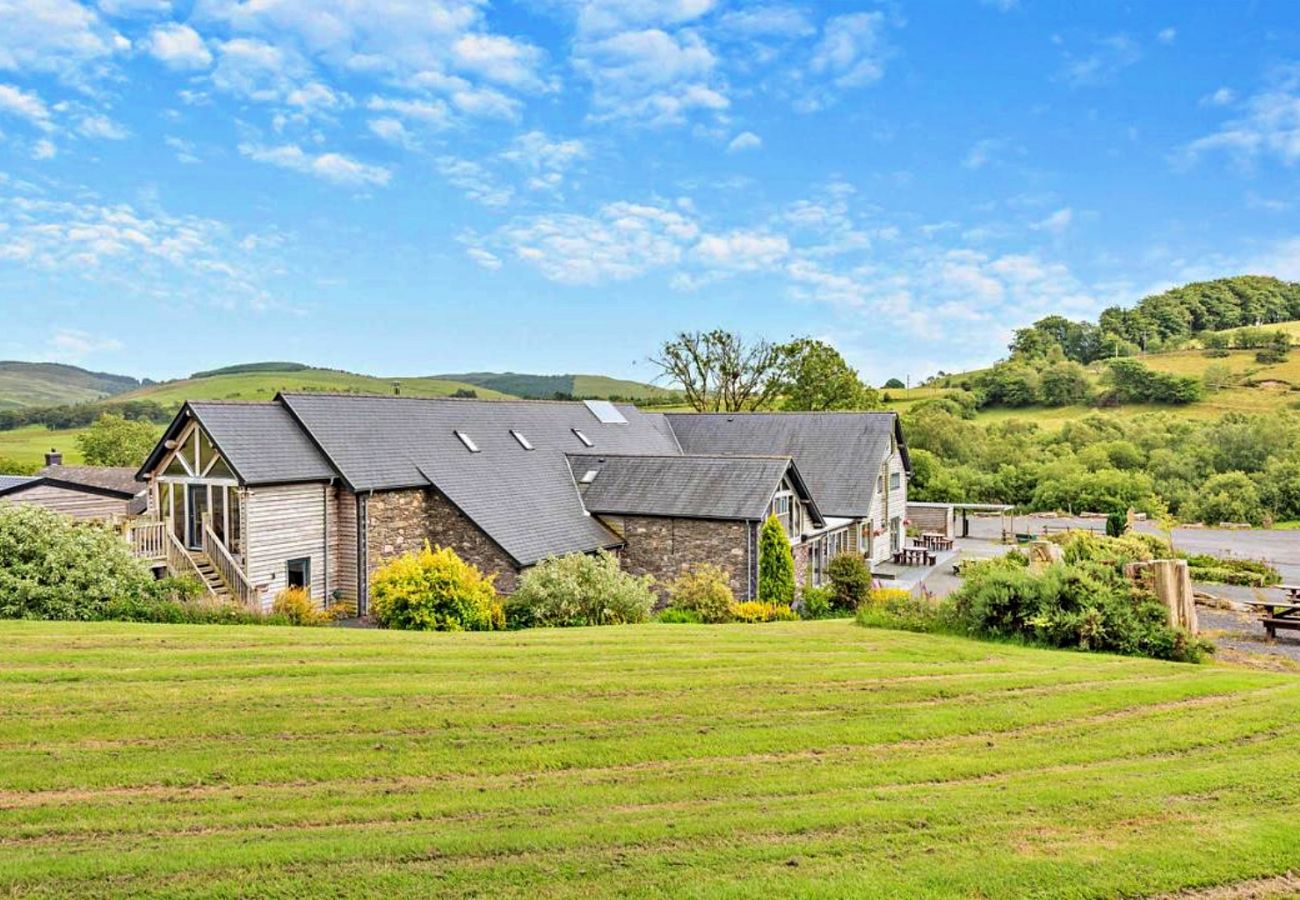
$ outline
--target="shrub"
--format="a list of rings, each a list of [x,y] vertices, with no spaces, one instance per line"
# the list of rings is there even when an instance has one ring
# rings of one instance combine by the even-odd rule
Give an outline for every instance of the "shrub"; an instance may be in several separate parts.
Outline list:
[[[271,613],[277,616],[283,616],[290,624],[300,626],[312,626],[326,623],[332,618],[329,614],[315,607],[308,592],[303,588],[286,588],[277,594],[272,604]]]
[[[839,553],[829,561],[827,571],[832,587],[834,607],[842,610],[853,611],[865,600],[872,587],[872,574],[870,568],[861,555],[851,552]]]
[[[656,618],[657,622],[665,624],[702,624],[702,620],[697,612],[690,610],[680,609],[669,607],[661,612]]]
[[[708,623],[722,623],[730,620],[730,606],[735,600],[728,573],[719,566],[711,564],[701,564],[677,577],[668,587],[669,603],[671,608],[696,614],[700,621]]]
[[[795,612],[788,606],[757,600],[732,604],[731,610],[732,617],[735,621],[750,624],[777,621],[792,621],[798,618]]]
[[[789,606],[795,598],[795,584],[794,563],[790,542],[782,525],[774,514],[767,519],[761,529],[759,541],[759,599],[766,602]]]
[[[1208,555],[1201,554],[1187,556],[1191,577],[1195,581],[1257,587],[1264,587],[1280,583],[1281,575],[1276,569],[1262,562],[1253,560],[1218,558]]]
[[[144,602],[155,596],[155,580],[145,563],[133,557],[128,546],[114,530],[96,524],[76,523],[70,518],[36,506],[18,505],[0,507],[0,617],[66,620],[92,620],[104,618],[111,602]]]
[[[834,591],[828,587],[818,587],[809,585],[802,589],[800,600],[796,605],[798,615],[804,619],[821,619],[830,617],[834,609]]]
[[[1068,647],[1184,661],[1199,661],[1213,646],[1169,625],[1165,607],[1151,595],[1133,587],[1113,565],[1091,562],[1052,565],[1037,575],[1014,565],[990,564],[974,567],[963,586],[946,601],[952,625],[968,634],[1016,639],[1055,647]]]
[[[404,554],[384,564],[374,574],[372,582],[372,611],[378,623],[385,627],[412,630],[487,630],[504,627],[504,622],[492,576],[484,576],[478,568],[465,562],[450,548],[432,549],[427,543],[423,550]]]
[[[622,571],[616,557],[603,550],[594,555],[574,554],[547,559],[525,572],[518,589],[507,601],[506,614],[510,627],[561,627],[645,623],[656,600],[651,588],[655,580],[649,576],[638,577]]]
[[[928,596],[915,596],[907,590],[886,588],[873,590],[864,604],[858,608],[857,623],[866,627],[874,627],[916,632],[935,632],[945,630],[945,624],[941,605]]]

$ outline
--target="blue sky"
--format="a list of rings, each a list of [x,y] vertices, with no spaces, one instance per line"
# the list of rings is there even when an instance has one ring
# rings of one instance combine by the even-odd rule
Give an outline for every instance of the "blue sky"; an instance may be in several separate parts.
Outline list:
[[[807,334],[830,340],[873,382],[980,365],[1000,355],[1011,329],[1052,311],[1080,317],[1186,280],[1250,271],[1300,279],[1300,12],[1293,3],[1035,3],[1030,0],[797,4],[716,0],[115,0],[0,0],[0,357],[56,360],[162,379],[237,361],[284,359],[390,375],[473,370],[596,372],[648,379],[646,357],[671,331],[719,326],[775,339]]]

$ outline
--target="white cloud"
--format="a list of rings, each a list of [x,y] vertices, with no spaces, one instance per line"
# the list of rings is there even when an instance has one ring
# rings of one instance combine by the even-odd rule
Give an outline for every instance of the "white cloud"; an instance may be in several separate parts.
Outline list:
[[[728,145],[727,149],[728,153],[738,153],[748,150],[757,149],[762,146],[762,139],[757,135],[749,131],[745,131],[735,136]]]
[[[1174,43],[1177,37],[1177,30],[1172,27],[1166,27],[1158,32],[1156,36],[1157,41],[1162,44],[1169,45]]]
[[[1066,51],[1060,76],[1066,83],[1076,87],[1096,86],[1113,82],[1122,70],[1137,63],[1142,57],[1141,47],[1132,38],[1123,33],[1093,40],[1091,50],[1082,54]]]
[[[446,103],[439,99],[415,99],[372,96],[367,103],[367,108],[372,111],[391,113],[405,120],[415,122],[427,127],[443,128],[449,124],[451,113]]]
[[[1032,226],[1036,230],[1045,231],[1056,236],[1065,232],[1073,222],[1074,214],[1072,208],[1064,207],[1052,213]]]
[[[830,77],[839,87],[859,87],[877,82],[884,76],[885,52],[882,36],[885,21],[882,12],[848,14],[833,18],[826,23],[821,40],[815,49],[810,64],[811,72]]]
[[[513,196],[513,189],[507,185],[500,184],[485,167],[475,162],[450,156],[442,156],[434,162],[439,173],[453,186],[463,191],[468,198],[491,208],[498,208],[506,206]]]
[[[54,158],[57,154],[57,147],[53,142],[47,139],[39,139],[34,143],[32,151],[32,157],[37,160],[44,160]]]
[[[1008,12],[1019,7],[1019,0],[979,0],[983,5],[988,6],[1003,12]]]
[[[85,137],[110,140],[121,140],[127,137],[128,133],[124,127],[102,114],[91,114],[81,118],[76,127],[77,131]]]
[[[178,23],[170,23],[153,27],[144,43],[144,49],[169,68],[177,70],[190,70],[205,69],[211,65],[213,57],[205,42],[195,30],[187,25]]]
[[[0,113],[5,113],[25,119],[40,129],[48,131],[53,129],[50,110],[43,100],[36,93],[24,91],[16,86],[0,83]]]
[[[1220,107],[1230,105],[1236,100],[1236,94],[1232,89],[1227,87],[1220,87],[1213,92],[1202,97],[1199,102],[1202,106]]]
[[[282,102],[286,95],[297,86],[297,82],[307,76],[310,68],[296,54],[264,41],[245,38],[237,38],[218,45],[218,62],[213,75],[213,83],[219,90],[259,102]]]
[[[131,17],[147,15],[165,15],[171,12],[172,6],[170,0],[98,0],[97,4],[101,11],[110,16],[117,17]]]
[[[727,108],[730,102],[714,72],[718,59],[700,35],[690,31],[669,33],[658,28],[636,31],[624,31],[580,45],[573,65],[593,84],[593,104],[600,117],[626,119],[634,122],[653,125],[680,124],[695,112],[716,112]]]
[[[51,73],[70,83],[80,85],[106,74],[104,64],[115,54],[129,49],[130,42],[105,23],[94,9],[70,0],[0,0],[0,63],[0,71]]]
[[[1270,77],[1266,88],[1243,101],[1243,114],[1226,122],[1214,133],[1191,142],[1184,150],[1184,159],[1193,161],[1202,155],[1221,151],[1230,154],[1242,163],[1248,163],[1261,156],[1272,156],[1288,166],[1300,161],[1300,65],[1278,69]]]
[[[219,221],[198,217],[142,212],[129,205],[60,201],[15,194],[0,194],[0,260],[40,272],[52,284],[60,280],[87,280],[110,285],[119,297],[133,294],[165,301],[172,309],[179,300],[208,306],[265,308],[270,300],[261,284],[263,264],[252,243]]]
[[[100,353],[120,350],[124,347],[120,340],[75,329],[59,329],[50,337],[47,357],[51,360],[74,364],[82,361],[87,357]]]
[[[369,120],[367,124],[371,132],[383,140],[403,146],[408,145],[412,139],[401,120],[389,116]]]
[[[165,145],[174,151],[179,162],[187,164],[194,164],[200,162],[195,145],[191,142],[175,136],[169,136],[164,139]]]
[[[316,154],[306,152],[296,145],[290,144],[271,147],[246,143],[238,145],[240,153],[250,159],[310,175],[341,185],[350,187],[383,186],[390,180],[391,172],[383,167],[366,164],[341,154],[331,152]]]
[[[500,35],[475,33],[462,36],[451,46],[454,58],[461,69],[478,74],[487,80],[526,90],[537,90],[545,87],[538,74],[544,55],[540,49],[524,42]]]
[[[595,215],[553,214],[517,219],[497,231],[490,239],[495,246],[488,253],[499,247],[501,252],[536,268],[549,280],[572,285],[592,285],[635,278],[653,270],[676,264],[699,234],[698,225],[680,213],[662,207],[619,202],[604,206]]]
[[[467,255],[479,265],[484,268],[493,271],[499,270],[502,266],[502,261],[495,254],[477,247],[471,247],[466,250]]]
[[[981,139],[974,144],[963,159],[962,164],[966,169],[977,170],[983,168],[992,161],[996,153],[1005,146],[1005,142],[999,139]]]
[[[650,27],[656,28],[673,27],[695,22],[713,11],[717,4],[716,0],[579,0],[578,31],[590,35],[607,34]]]
[[[708,266],[734,270],[750,271],[772,267],[788,256],[791,249],[789,239],[783,235],[748,231],[735,231],[725,234],[704,234],[692,250],[696,257]]]
[[[723,29],[736,35],[753,39],[775,37],[791,39],[813,35],[816,30],[803,10],[793,6],[780,6],[772,5],[732,10],[722,16],[720,24]]]

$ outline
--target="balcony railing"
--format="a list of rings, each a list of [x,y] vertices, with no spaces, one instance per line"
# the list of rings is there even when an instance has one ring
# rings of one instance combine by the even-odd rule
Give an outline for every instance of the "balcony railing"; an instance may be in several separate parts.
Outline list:
[[[140,519],[129,522],[126,527],[125,536],[135,556],[156,562],[161,562],[167,560],[166,522]]]

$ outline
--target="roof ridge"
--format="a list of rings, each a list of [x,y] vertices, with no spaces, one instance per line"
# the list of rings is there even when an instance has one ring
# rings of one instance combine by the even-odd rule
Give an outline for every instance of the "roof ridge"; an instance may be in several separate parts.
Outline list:
[[[860,416],[865,415],[898,416],[897,410],[864,410],[860,411],[848,410],[748,410],[732,412],[703,412],[667,411],[663,415],[685,417],[722,417],[751,416]]]
[[[316,397],[362,399],[380,399],[387,400],[462,403],[520,404],[539,405],[581,405],[585,403],[584,399],[564,400],[544,398],[504,397],[471,397],[407,395],[324,391],[279,391],[276,396],[293,397]],[[629,407],[642,411],[634,403],[626,401],[602,401],[611,403],[619,407]]]
[[[610,453],[571,451],[564,451],[566,456],[585,458],[633,458],[656,459],[726,459],[749,460],[778,460],[793,461],[793,456],[786,454],[738,454],[716,453],[681,453],[677,454],[663,453]]]

